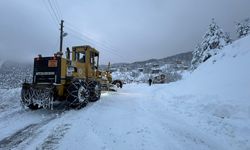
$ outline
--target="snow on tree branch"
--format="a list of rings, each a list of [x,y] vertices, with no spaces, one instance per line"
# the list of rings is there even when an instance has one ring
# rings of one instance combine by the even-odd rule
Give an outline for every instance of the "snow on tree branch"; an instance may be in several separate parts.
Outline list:
[[[199,65],[207,60],[212,56],[217,54],[219,51],[219,50],[232,41],[228,33],[224,33],[224,32],[217,24],[213,18],[212,21],[210,25],[209,26],[208,30],[203,37],[203,39],[201,43],[197,45],[195,50],[193,53],[193,58],[191,64],[191,69],[196,69]]]

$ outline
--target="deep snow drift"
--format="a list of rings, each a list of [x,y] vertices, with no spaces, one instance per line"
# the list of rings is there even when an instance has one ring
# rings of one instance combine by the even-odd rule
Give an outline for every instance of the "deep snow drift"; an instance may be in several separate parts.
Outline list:
[[[250,91],[250,70],[248,69],[250,64],[250,36],[237,41],[223,49],[220,54],[213,57],[203,64],[191,74],[186,74],[184,79],[176,83],[149,86],[145,84],[128,84],[122,89],[115,93],[103,93],[100,101],[95,102],[80,110],[71,110],[67,111],[59,110],[50,111],[46,110],[31,111],[22,109],[19,104],[20,89],[4,90],[0,90],[0,149],[95,149],[99,150],[111,149],[138,150],[142,149],[147,150],[184,150],[188,149],[207,150],[246,150],[250,149]]]

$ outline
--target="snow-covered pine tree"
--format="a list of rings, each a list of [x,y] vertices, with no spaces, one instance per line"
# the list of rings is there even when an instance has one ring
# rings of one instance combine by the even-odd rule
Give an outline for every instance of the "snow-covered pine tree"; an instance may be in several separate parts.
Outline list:
[[[225,32],[225,39],[227,44],[231,44],[233,41],[231,37],[229,32]]]
[[[249,34],[250,32],[250,23],[249,18],[246,19],[240,22],[236,23],[236,31],[238,38],[241,38]]]
[[[192,70],[196,69],[200,62],[201,63],[200,61],[201,59],[200,60],[203,51],[200,44],[199,43],[196,47],[195,51],[192,52],[193,56],[191,63],[191,68]]]
[[[229,35],[226,36],[222,29],[217,25],[214,19],[212,19],[212,23],[209,25],[209,29],[208,30],[203,37],[202,43],[198,45],[193,53],[193,58],[191,63],[192,65],[191,67],[193,70],[197,68],[200,63],[204,62],[210,58],[212,56],[217,54],[219,49],[220,49],[229,43],[230,42],[229,38],[230,39]]]

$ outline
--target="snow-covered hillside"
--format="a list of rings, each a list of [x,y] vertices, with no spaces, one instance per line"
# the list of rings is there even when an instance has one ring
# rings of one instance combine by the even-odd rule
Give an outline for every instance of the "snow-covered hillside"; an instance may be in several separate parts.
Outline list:
[[[21,87],[22,84],[25,80],[31,82],[32,80],[32,73],[33,71],[32,66],[34,65],[27,63],[21,63],[6,61],[5,60],[0,68],[0,88],[5,89],[10,89],[14,88]]]
[[[208,94],[210,93],[223,95],[232,98],[237,97],[238,99],[240,95],[241,98],[249,98],[250,94],[249,90],[250,84],[250,70],[248,69],[250,64],[250,36],[249,36],[236,41],[232,44],[227,46],[217,55],[208,60],[206,63],[204,63],[190,75],[186,77],[186,80],[181,82],[182,86],[187,87],[187,92],[192,92]]]
[[[121,63],[117,64],[111,64],[112,68],[111,69],[113,78],[116,79],[122,80],[127,83],[136,82],[144,83],[148,81],[148,79],[158,75],[163,74],[167,76],[166,83],[173,82],[174,82],[181,79],[182,75],[182,73],[189,69],[191,64],[192,57],[192,53],[190,52],[186,52],[188,53],[182,53],[164,58],[162,59],[152,59],[144,61],[131,63],[132,64],[125,64]],[[151,73],[155,70],[159,70],[161,72],[158,74],[153,74]],[[100,67],[105,70],[105,66]]]
[[[249,128],[250,120],[250,70],[248,69],[250,65],[250,36],[249,36],[234,42],[234,43],[223,48],[220,53],[199,66],[194,72],[187,74],[183,80],[179,82],[164,86],[162,90],[160,90],[166,94],[158,94],[169,102],[179,105],[177,110],[184,114],[190,114],[191,118],[198,117],[199,119],[196,123],[198,128],[208,132],[207,137],[211,134],[217,137],[224,135],[220,139],[220,145],[225,145],[230,147],[222,149],[250,149],[250,126]]]
[[[211,58],[203,64],[198,67],[193,73],[186,74],[184,79],[180,81],[168,84],[154,85],[150,87],[146,84],[127,84],[117,92],[103,93],[100,100],[80,110],[70,110],[66,111],[59,107],[52,111],[45,110],[31,111],[22,109],[19,104],[19,99],[20,89],[13,89],[9,90],[5,89],[0,90],[0,149],[93,149],[98,150],[113,149],[136,150],[140,149],[151,150],[184,150],[188,149],[197,150],[250,150],[250,91],[250,70],[248,69],[250,64],[250,35],[233,43],[224,48],[219,54]]]

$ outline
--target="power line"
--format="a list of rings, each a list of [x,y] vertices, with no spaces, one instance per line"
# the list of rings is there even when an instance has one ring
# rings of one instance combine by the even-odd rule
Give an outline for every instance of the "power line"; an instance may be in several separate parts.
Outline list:
[[[54,8],[52,5],[51,1],[49,0],[47,0],[52,11],[58,23],[60,22],[60,21],[59,17]]]
[[[116,51],[119,50],[118,48],[111,46],[111,44],[105,40],[105,41],[96,40],[95,37],[92,36],[88,33],[83,31],[79,32],[80,30],[80,29],[68,22],[66,22],[64,23],[68,25],[66,26],[72,30],[74,30],[74,32],[81,35],[86,38],[91,40],[100,45],[102,45],[102,47],[107,47],[105,48],[109,50],[107,51],[112,51],[113,53],[117,53],[115,54],[120,56],[119,57],[123,58],[128,57],[134,57],[130,55],[124,56],[121,55]]]
[[[52,2],[54,2],[55,9],[59,17],[59,18],[63,18],[60,7],[57,0],[52,0]]]
[[[95,46],[97,44],[103,48],[101,49],[105,49],[122,58],[124,58],[124,56],[122,56],[115,51],[117,50],[115,50],[109,46],[108,46],[101,42],[89,37],[90,36],[86,36],[86,35],[81,33],[78,31],[77,31],[74,29],[68,26],[64,27],[74,32],[75,33],[76,33],[89,40],[89,41],[93,41],[91,42],[95,43]]]
[[[104,52],[108,51],[112,54],[117,56],[121,58],[125,58],[124,57],[112,51],[107,47],[103,47],[105,46],[99,44],[95,41],[94,41],[86,36],[81,34],[81,33],[78,32],[73,29],[72,29],[68,27],[64,27],[70,30],[72,34],[72,36],[73,36],[78,39],[84,41],[86,41],[92,45],[95,45],[96,47],[101,49],[105,51]],[[69,35],[71,35],[70,33]]]
[[[79,36],[75,34],[69,34],[69,36],[70,36],[82,42],[82,41],[86,41],[86,40]],[[95,45],[94,43],[87,41],[88,44]],[[104,50],[103,53],[109,54],[111,53],[107,53],[109,52]],[[99,49],[99,47],[95,47],[98,49]],[[103,49],[102,48],[102,50],[103,50]],[[115,54],[114,53],[114,55],[115,55]]]
[[[51,21],[55,24],[57,30],[58,28],[58,23],[59,25],[56,15],[53,15],[53,13],[51,9],[50,8],[50,4],[49,0],[46,2],[46,0],[42,0],[45,7],[49,13],[50,17],[51,17]],[[58,47],[56,45],[58,44],[59,40],[58,38],[55,42],[55,46],[53,47]]]
[[[69,34],[69,36],[70,36],[82,42],[82,41],[86,41],[87,40],[85,40],[81,37],[74,34]],[[87,43],[93,45],[95,45],[91,42],[87,41]],[[106,52],[108,51],[103,51],[104,53],[109,54],[111,53]],[[98,49],[99,49],[99,47],[95,47]]]
[[[102,52],[107,53],[107,51],[108,51],[112,54],[116,56],[121,57],[121,56],[116,54],[116,53],[111,52],[113,51],[109,51],[109,50],[105,48],[100,46],[101,45],[95,45],[97,44],[92,42],[94,41],[87,40],[82,37],[72,33],[73,34],[68,34],[76,38],[81,41],[84,41],[90,44],[95,46],[96,48],[104,50],[104,51]]]
[[[45,0],[43,0],[43,3],[45,7],[49,13],[49,14],[51,17],[52,22],[54,23],[57,28],[58,26],[58,24],[53,15],[48,5],[46,4]]]
[[[65,27],[68,29],[72,31],[74,36],[81,40],[86,41],[87,38],[88,43],[90,43],[99,47],[102,49],[107,50],[104,52],[108,51],[113,54],[122,58],[124,58],[124,56],[119,55],[115,49],[106,43],[101,42],[97,40],[93,37],[89,35],[89,34],[85,32],[84,34],[74,29],[74,28],[78,29],[76,27],[71,24],[67,22],[65,22],[69,24]],[[56,27],[59,23],[60,17],[62,17],[61,11],[57,0],[52,0],[52,2],[49,0],[47,0],[48,4],[48,5],[45,4],[45,6],[49,12],[52,19],[56,25]],[[44,1],[42,2],[46,3]]]
[[[67,26],[64,28],[66,28],[70,30],[74,33],[74,35],[80,38],[84,41],[86,41],[93,45],[95,45],[100,48],[104,50],[108,51],[114,55],[115,55],[121,58],[125,58],[124,57],[117,53],[113,51],[108,47],[99,42],[94,40],[83,34]],[[78,36],[79,35],[81,36]]]
[[[112,49],[116,51],[118,48],[115,48],[105,41],[96,40],[95,37],[94,37],[88,33],[83,31],[81,31],[83,33],[78,32],[81,30],[80,29],[68,22],[66,22],[71,29],[77,29],[75,31],[80,33],[78,34],[84,34],[84,36],[86,36],[91,39],[94,40],[99,43],[106,46],[107,47],[109,47],[109,49]]]

